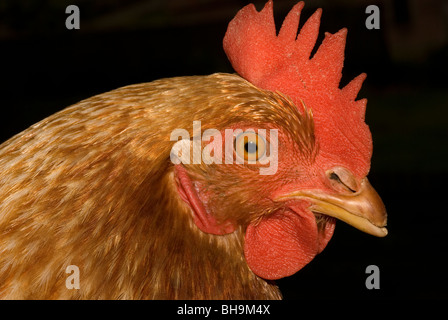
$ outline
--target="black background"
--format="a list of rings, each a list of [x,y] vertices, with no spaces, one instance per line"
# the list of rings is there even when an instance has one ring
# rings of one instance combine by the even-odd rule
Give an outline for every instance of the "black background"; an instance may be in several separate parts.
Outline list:
[[[339,222],[332,240],[324,251],[296,275],[278,281],[285,299],[412,299],[416,298],[439,299],[448,297],[447,252],[448,248],[447,233],[448,211],[445,197],[448,174],[448,94],[447,90],[448,52],[448,2],[441,0],[342,1],[308,0],[302,13],[301,25],[319,7],[323,8],[320,42],[324,31],[334,33],[344,26],[349,29],[342,86],[361,72],[367,72],[368,77],[359,96],[369,99],[366,118],[372,132],[374,144],[370,181],[383,198],[389,214],[388,226],[389,234],[386,238],[374,238]],[[45,117],[85,98],[128,84],[151,81],[163,77],[210,74],[216,72],[233,72],[222,48],[222,41],[228,22],[247,1],[226,0],[114,0],[71,1],[53,0],[1,0],[0,6],[0,143]],[[67,30],[65,26],[65,7],[70,4],[78,5],[81,13],[81,30]],[[382,22],[378,31],[365,28],[365,7],[370,4],[379,5]],[[372,264],[380,267],[380,290],[366,290],[366,267]],[[273,4],[278,26],[296,1],[278,0]],[[265,1],[254,1],[260,11]]]

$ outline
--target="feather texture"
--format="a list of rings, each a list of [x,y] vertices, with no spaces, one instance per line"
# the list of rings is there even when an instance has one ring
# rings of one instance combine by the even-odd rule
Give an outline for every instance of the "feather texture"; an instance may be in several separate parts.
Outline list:
[[[169,140],[171,131],[177,128],[191,128],[193,120],[202,120],[204,130],[210,128],[222,129],[234,124],[258,125],[265,123],[279,127],[302,146],[305,153],[314,151],[312,116],[302,116],[287,98],[278,94],[258,89],[237,75],[216,74],[209,76],[185,77],[159,80],[151,83],[128,86],[87,99],[39,122],[0,146],[0,296],[4,298],[64,299],[69,298],[105,299],[236,298],[281,298],[276,285],[258,277],[248,268],[243,252],[244,224],[230,235],[218,236],[201,232],[192,221],[191,210],[179,197],[169,155],[173,142]],[[247,203],[237,200],[220,203],[226,214],[242,221],[245,212],[251,208]],[[68,290],[65,285],[67,265],[79,266],[81,281],[79,290]],[[244,192],[242,187],[233,189],[236,194]],[[191,172],[206,170],[198,165]]]

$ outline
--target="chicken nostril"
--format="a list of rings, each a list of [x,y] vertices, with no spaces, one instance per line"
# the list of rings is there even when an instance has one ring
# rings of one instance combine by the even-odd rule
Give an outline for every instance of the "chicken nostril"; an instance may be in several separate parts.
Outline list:
[[[337,174],[333,172],[332,171],[329,177],[331,180],[334,180],[340,183],[342,183],[342,182]]]
[[[355,179],[351,172],[344,168],[340,167],[337,167],[327,172],[327,175],[333,188],[339,191],[348,191],[352,193],[356,193],[358,189],[358,185]]]

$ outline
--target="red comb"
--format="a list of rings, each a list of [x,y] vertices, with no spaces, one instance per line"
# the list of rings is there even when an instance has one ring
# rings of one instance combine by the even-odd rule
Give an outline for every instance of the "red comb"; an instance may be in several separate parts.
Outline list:
[[[370,131],[364,121],[366,99],[355,101],[366,75],[362,73],[343,88],[339,89],[342,72],[347,29],[342,29],[335,34],[325,33],[325,38],[312,58],[310,56],[317,39],[320,25],[321,9],[317,10],[308,20],[297,34],[301,10],[304,6],[304,2],[297,3],[287,15],[277,36],[273,15],[273,2],[269,0],[261,12],[257,12],[253,3],[240,10],[230,23],[223,42],[225,51],[236,72],[258,87],[266,90],[279,91],[289,96],[299,108],[303,105],[312,110],[315,122],[315,132],[321,153],[330,165],[349,166],[353,173],[360,177],[368,173],[372,148]]]

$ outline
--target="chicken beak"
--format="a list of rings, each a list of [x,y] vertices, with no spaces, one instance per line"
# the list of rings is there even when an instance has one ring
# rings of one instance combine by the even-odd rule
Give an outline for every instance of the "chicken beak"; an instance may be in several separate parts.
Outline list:
[[[318,191],[311,190],[295,191],[289,194],[281,196],[278,200],[283,200],[302,199],[307,201],[311,204],[309,208],[312,212],[322,214],[333,217],[345,222],[354,227],[369,234],[379,237],[385,237],[388,232],[386,228],[387,219],[387,215],[385,207],[381,199],[366,177],[361,182],[360,187],[356,192],[349,194],[330,194]]]

